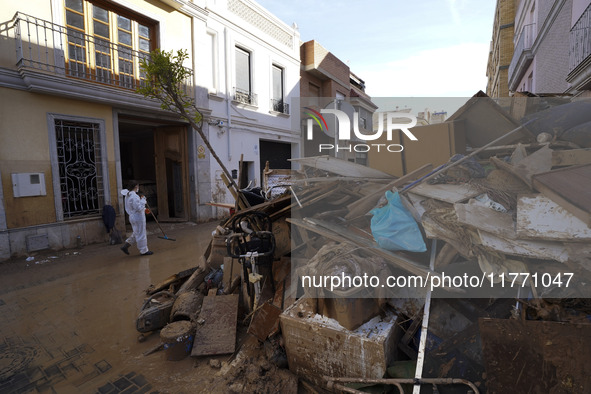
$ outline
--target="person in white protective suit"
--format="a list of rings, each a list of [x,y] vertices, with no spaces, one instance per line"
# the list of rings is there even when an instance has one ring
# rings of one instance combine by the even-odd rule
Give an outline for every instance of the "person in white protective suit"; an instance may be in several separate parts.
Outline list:
[[[139,188],[139,184],[136,184],[131,190],[123,189],[120,193],[125,196],[125,209],[129,216],[129,220],[133,231],[132,235],[126,239],[125,244],[120,248],[124,253],[129,255],[129,247],[135,244],[142,255],[151,255],[154,253],[149,250],[147,245],[146,224],[145,212],[146,202],[145,196],[138,195]]]

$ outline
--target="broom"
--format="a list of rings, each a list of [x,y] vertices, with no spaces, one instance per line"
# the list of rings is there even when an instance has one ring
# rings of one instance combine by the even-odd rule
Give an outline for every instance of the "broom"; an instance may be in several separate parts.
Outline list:
[[[176,239],[170,238],[166,235],[162,227],[156,218],[146,200],[146,206],[157,224],[163,235],[164,236],[158,236],[158,238],[159,238],[171,241],[176,241]]]

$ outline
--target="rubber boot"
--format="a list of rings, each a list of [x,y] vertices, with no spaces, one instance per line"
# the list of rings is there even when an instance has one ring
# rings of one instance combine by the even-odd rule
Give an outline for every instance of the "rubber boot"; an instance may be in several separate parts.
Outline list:
[[[128,248],[132,245],[126,242],[120,249],[126,254],[129,255],[129,253]]]

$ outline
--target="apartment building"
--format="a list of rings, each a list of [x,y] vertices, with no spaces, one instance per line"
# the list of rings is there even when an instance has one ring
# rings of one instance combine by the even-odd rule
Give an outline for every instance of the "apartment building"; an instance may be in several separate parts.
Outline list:
[[[567,79],[569,72],[570,52],[569,43],[572,24],[574,0],[520,0],[517,5],[515,19],[514,53],[509,69],[509,90],[513,92],[528,92],[536,94],[557,93],[563,93],[571,90],[571,86]]]
[[[300,90],[301,94],[300,105],[303,108],[307,107],[315,110],[328,109],[337,109],[346,113],[352,122],[354,118],[354,113],[358,113],[358,127],[361,133],[373,133],[372,117],[377,108],[365,91],[365,82],[350,70],[349,66],[334,55],[315,40],[311,40],[300,44],[301,68]],[[326,115],[327,122],[335,122],[323,131],[317,124],[313,125],[314,140],[306,140],[305,122],[302,122],[302,132],[304,156],[328,155],[364,165],[368,165],[368,152],[356,152],[352,149],[348,149],[350,141],[340,141],[336,144],[334,133],[337,127],[334,115]],[[319,144],[334,145],[340,144],[339,149],[319,151]]]
[[[490,97],[509,97],[508,78],[508,70],[513,54],[514,47],[513,43],[515,12],[515,6],[516,0],[497,0],[493,25],[493,30],[487,67],[487,81],[486,94]]]
[[[591,97],[591,0],[573,0],[572,4],[571,19],[571,26],[569,34],[569,54],[568,73],[566,79],[570,86],[567,92],[584,97]]]
[[[136,93],[136,88],[144,82],[138,62],[157,47],[166,51],[187,50],[189,57],[185,66],[196,71],[185,83],[186,92],[196,100],[196,105],[204,115],[203,131],[227,168],[243,175],[245,183],[260,184],[260,172],[269,153],[280,150],[287,157],[298,156],[300,148],[299,113],[292,114],[289,108],[292,97],[299,95],[299,33],[251,0],[190,1],[186,0],[34,0],[23,2],[5,2],[0,10],[2,21],[0,49],[0,259],[48,248],[57,249],[107,240],[101,216],[105,205],[116,207],[118,228],[124,227],[123,200],[119,192],[130,181],[139,182],[158,218],[165,221],[203,221],[225,214],[207,203],[233,201],[220,179],[220,167],[210,154],[197,132],[175,114],[161,109],[159,104]]]

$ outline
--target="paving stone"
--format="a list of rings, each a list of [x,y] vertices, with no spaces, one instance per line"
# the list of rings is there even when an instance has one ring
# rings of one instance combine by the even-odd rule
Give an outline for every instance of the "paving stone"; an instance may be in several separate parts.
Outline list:
[[[131,379],[135,385],[139,386],[137,387],[142,387],[149,383],[148,382],[143,375],[138,375]]]
[[[148,392],[152,389],[152,386],[149,384],[144,387],[140,389],[135,393],[138,394],[144,394]]]
[[[79,355],[80,352],[78,348],[75,348],[71,350],[65,352],[66,357],[70,358],[70,357],[74,356]]]
[[[112,383],[120,390],[123,390],[130,386],[132,383],[124,377],[122,377]]]
[[[101,360],[101,361],[95,364],[95,365],[101,373],[104,373],[112,368],[110,364],[105,360]]]
[[[52,377],[56,375],[62,373],[59,368],[56,364],[54,364],[44,369],[45,376]]]
[[[98,388],[98,393],[103,394],[109,394],[118,391],[116,387],[111,383],[110,382],[106,384],[105,385]]]
[[[120,393],[123,394],[128,394],[137,393],[138,389],[138,387],[134,385],[132,385],[125,390]]]

